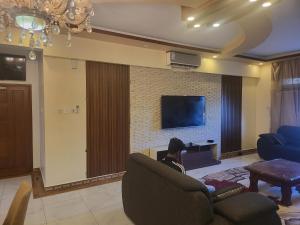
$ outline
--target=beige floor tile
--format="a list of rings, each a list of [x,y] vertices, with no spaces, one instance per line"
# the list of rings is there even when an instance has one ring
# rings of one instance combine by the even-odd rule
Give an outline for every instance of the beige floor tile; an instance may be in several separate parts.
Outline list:
[[[0,215],[0,224],[3,224],[4,220],[6,216],[7,215]]]
[[[94,216],[89,212],[81,214],[76,215],[76,216],[61,220],[56,221],[51,223],[51,222],[46,224],[49,225],[98,225],[96,221]]]
[[[87,194],[82,196],[83,200],[88,208],[91,210],[94,209],[101,209],[109,206],[116,203],[116,202],[119,203],[117,200],[117,196],[120,195],[116,193],[115,195],[114,195],[105,191],[99,191],[93,194]]]
[[[46,218],[47,222],[51,222],[59,220],[61,220],[73,217],[79,214],[86,213],[90,212],[89,211],[89,210],[81,198],[75,198],[77,199],[66,200],[63,202],[52,204],[45,204],[44,206]]]
[[[133,224],[127,217],[124,212],[121,204],[117,204],[117,205],[101,209],[102,210],[96,211],[92,211],[99,225],[133,225]]]
[[[25,221],[25,224],[23,225],[39,225],[46,224],[46,222],[45,215],[43,210],[41,210],[41,211],[33,213],[27,213]]]
[[[43,211],[43,203],[41,198],[35,199],[34,200],[32,196],[31,196],[28,206],[27,212],[30,213],[35,213],[41,211]]]
[[[60,194],[44,197],[42,199],[44,205],[52,206],[58,205],[65,202],[66,201],[72,200],[76,200],[81,199],[81,197],[79,191],[71,191],[73,192],[68,192]]]

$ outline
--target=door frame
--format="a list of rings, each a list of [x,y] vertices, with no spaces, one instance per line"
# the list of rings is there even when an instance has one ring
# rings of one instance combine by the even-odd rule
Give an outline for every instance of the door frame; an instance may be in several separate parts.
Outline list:
[[[29,130],[32,131],[28,134],[30,134],[30,148],[28,153],[31,155],[29,155],[30,159],[30,172],[22,173],[24,172],[17,173],[13,173],[5,175],[0,174],[0,179],[5,178],[15,177],[27,175],[31,174],[31,173],[33,170],[33,124],[32,105],[32,84],[13,83],[3,83],[3,81],[0,81],[0,87],[7,87],[11,86],[22,87],[28,87],[29,89],[29,97],[30,103],[29,101],[30,107],[29,106],[30,114],[30,123]]]

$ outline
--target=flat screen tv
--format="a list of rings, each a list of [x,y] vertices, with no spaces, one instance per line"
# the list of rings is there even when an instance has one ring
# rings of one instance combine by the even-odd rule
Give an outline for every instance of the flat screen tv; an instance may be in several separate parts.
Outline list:
[[[187,127],[200,126],[205,125],[205,104],[206,100],[204,96],[161,96],[161,109],[162,125],[162,129],[182,127]]]
[[[0,54],[0,80],[11,80],[26,81],[26,58],[25,56],[11,55],[4,54]]]

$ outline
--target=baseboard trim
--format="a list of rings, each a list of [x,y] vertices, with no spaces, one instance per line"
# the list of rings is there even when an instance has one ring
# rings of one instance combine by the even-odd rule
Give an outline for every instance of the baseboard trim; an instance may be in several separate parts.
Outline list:
[[[226,159],[235,157],[239,156],[252,154],[257,153],[257,149],[246,149],[248,150],[243,150],[226,153],[223,153],[221,157],[222,159]]]
[[[32,173],[31,175],[33,192],[33,198],[38,198],[63,193],[95,186],[101,185],[114,182],[120,181],[125,173],[126,172],[123,172],[107,175],[97,177],[79,181],[64,184],[47,187],[45,187],[43,181],[41,172],[39,168],[35,168]]]

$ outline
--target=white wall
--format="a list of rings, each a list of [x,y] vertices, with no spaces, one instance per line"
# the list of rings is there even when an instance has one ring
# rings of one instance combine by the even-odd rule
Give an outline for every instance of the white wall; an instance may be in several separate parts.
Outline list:
[[[33,133],[33,168],[40,168],[40,148],[41,148],[40,144],[41,134],[42,132],[40,128],[40,93],[41,95],[40,87],[40,83],[39,85],[41,75],[40,73],[40,69],[42,66],[42,61],[30,61],[27,57],[26,64],[26,81],[0,81],[0,83],[21,84],[30,84],[32,89],[32,117],[33,125],[32,123]],[[24,48],[18,47],[6,46],[0,45],[0,53],[10,54],[23,55],[27,56],[29,50]]]
[[[44,57],[44,101],[45,123],[45,174],[44,178],[45,186],[49,186],[76,181],[86,179],[86,98],[85,61],[73,61],[69,59],[65,59],[53,57]],[[76,104],[80,106],[79,114],[70,112],[76,108]]]
[[[243,79],[242,100],[242,150],[255,149],[256,147],[256,119],[257,101],[257,88],[259,80],[260,79],[254,78],[244,77]]]
[[[55,56],[85,60],[99,61],[104,62],[148,67],[155,68],[170,69],[170,67],[166,65],[166,52],[162,50],[156,50],[132,46],[101,41],[75,37],[72,38],[72,48],[65,48],[66,37],[62,35],[58,36],[55,36],[55,43],[53,47],[44,49],[44,54],[48,56]],[[209,58],[202,58],[201,65],[197,70],[197,72],[224,75],[222,74],[241,76],[258,77],[260,69],[258,65],[253,65],[241,62],[221,60],[217,60]]]
[[[260,79],[259,79],[256,92],[257,92],[256,99],[256,137],[263,133],[267,133],[270,132],[271,128],[271,96],[271,66],[269,65],[264,65],[266,66],[262,66],[260,75]]]

